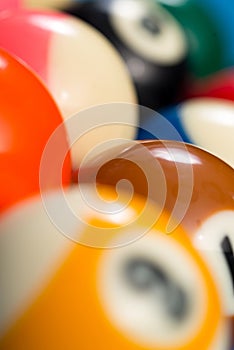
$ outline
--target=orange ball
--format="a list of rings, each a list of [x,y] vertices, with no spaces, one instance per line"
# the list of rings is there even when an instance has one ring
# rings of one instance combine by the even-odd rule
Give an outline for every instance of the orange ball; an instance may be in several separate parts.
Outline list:
[[[204,261],[195,249],[181,226],[177,226],[171,234],[167,234],[168,215],[153,203],[135,195],[130,200],[122,191],[117,199],[113,188],[99,187],[99,196],[95,197],[90,189],[90,185],[83,185],[82,191],[76,188],[65,192],[66,204],[62,193],[48,193],[44,199],[45,209],[39,197],[22,203],[3,216],[0,225],[0,254],[1,258],[0,273],[3,277],[0,287],[0,309],[5,310],[0,315],[0,349],[28,350],[75,349],[89,350],[93,349],[130,350],[179,350],[216,349],[219,343],[219,349],[228,349],[228,331],[222,316],[222,310],[216,286]],[[100,197],[104,203],[104,207],[99,206]]]
[[[42,155],[45,147],[51,135],[54,131],[62,122],[62,117],[58,108],[48,91],[39,79],[25,66],[20,62],[4,51],[0,49],[0,155],[0,211],[4,210],[18,201],[24,198],[40,191],[39,181],[40,165]],[[63,165],[59,166],[59,160],[64,149],[68,149],[67,136],[64,128],[60,126],[57,143],[54,147],[53,157],[50,157],[47,169],[47,175],[46,188],[58,187],[60,182],[67,185],[70,181],[71,168],[69,151],[64,160]]]

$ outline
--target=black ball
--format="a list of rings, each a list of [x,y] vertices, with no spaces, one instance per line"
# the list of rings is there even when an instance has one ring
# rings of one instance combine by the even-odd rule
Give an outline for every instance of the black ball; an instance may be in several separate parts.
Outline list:
[[[108,38],[117,49],[125,61],[135,84],[140,104],[155,109],[166,105],[175,101],[178,97],[184,83],[187,71],[187,58],[188,54],[187,43],[183,31],[177,21],[161,6],[154,0],[86,0],[78,3],[74,2],[68,7],[62,10],[68,13],[82,19],[92,25]]]

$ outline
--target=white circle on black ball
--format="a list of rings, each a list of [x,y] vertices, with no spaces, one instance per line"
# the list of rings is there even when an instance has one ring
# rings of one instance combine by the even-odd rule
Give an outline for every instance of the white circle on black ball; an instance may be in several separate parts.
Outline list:
[[[116,0],[111,3],[111,12],[110,21],[117,35],[126,46],[133,50],[136,54],[153,63],[163,65],[174,65],[181,61],[185,58],[187,51],[187,42],[183,31],[178,22],[161,6],[153,0]]]

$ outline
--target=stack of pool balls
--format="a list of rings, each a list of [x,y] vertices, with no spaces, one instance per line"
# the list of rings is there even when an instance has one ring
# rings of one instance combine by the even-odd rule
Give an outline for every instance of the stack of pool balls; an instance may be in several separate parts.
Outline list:
[[[0,0],[0,281],[0,350],[94,350],[234,350],[234,341],[234,16],[232,0],[72,0]]]

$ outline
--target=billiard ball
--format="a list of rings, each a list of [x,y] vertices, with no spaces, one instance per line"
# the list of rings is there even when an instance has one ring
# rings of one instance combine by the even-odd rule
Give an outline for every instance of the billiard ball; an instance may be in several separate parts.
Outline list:
[[[219,287],[226,315],[234,315],[233,291],[234,285],[233,257],[234,235],[234,172],[233,168],[217,157],[206,151],[196,146],[176,141],[149,140],[149,141],[138,141],[133,145],[116,147],[94,159],[90,159],[85,165],[84,169],[79,170],[78,182],[98,183],[111,185],[115,187],[123,179],[132,185],[125,186],[125,191],[134,189],[134,192],[150,198],[174,216],[183,226],[194,244],[206,260]]]
[[[54,131],[62,122],[62,116],[50,94],[36,75],[20,62],[2,49],[0,49],[0,139],[0,212],[22,199],[40,191],[39,177],[39,173],[41,158],[45,147],[51,135]],[[61,125],[54,144],[53,153],[53,157],[50,157],[50,163],[47,163],[47,173],[44,186],[47,189],[60,186],[62,181],[64,185],[70,183],[71,173],[71,166],[69,148],[65,128]],[[58,162],[64,149],[66,151],[65,155],[60,163]]]
[[[197,145],[208,150],[221,158],[234,167],[234,156],[232,151],[234,148],[234,142],[233,138],[234,132],[234,102],[222,99],[214,98],[207,98],[199,98],[189,99],[177,105],[166,108],[159,111],[161,116],[167,119],[167,120],[177,131],[183,141]],[[139,132],[137,138],[139,139],[154,138],[154,136],[148,134],[147,130],[155,130],[160,134],[160,130],[156,130],[154,123],[156,125],[157,115],[152,115],[152,118],[142,119]],[[161,131],[164,135],[164,139],[173,139],[174,135],[169,134],[169,128]],[[160,128],[164,128],[163,122]]]
[[[1,0],[0,5],[0,17],[1,15],[1,11],[10,10],[18,8],[20,5],[20,0]]]
[[[12,209],[1,218],[0,253],[1,296],[0,331],[0,349],[28,350],[75,349],[90,350],[95,347],[99,349],[127,350],[140,349],[176,350],[182,348],[186,350],[210,349],[228,350],[229,338],[229,328],[223,317],[218,291],[206,265],[200,255],[193,247],[181,226],[177,226],[171,235],[166,234],[167,215],[164,211],[155,223],[155,216],[160,209],[154,204],[148,202],[145,211],[145,200],[135,195],[127,206],[124,192],[116,202],[116,191],[103,187],[99,188],[102,198],[108,200],[105,204],[106,211],[100,210],[96,197],[90,196],[90,184],[82,187],[83,194],[77,187],[64,192],[67,202],[65,212],[63,195],[60,191],[46,195],[46,211],[40,198],[29,200]],[[49,219],[47,205],[55,211]],[[88,205],[82,194],[87,195],[93,206]],[[81,218],[75,221],[71,219],[72,215]]]
[[[153,0],[96,0],[94,1],[88,1],[74,2],[69,6],[62,9],[66,12],[82,19],[91,24],[106,36],[118,50],[124,59],[134,80],[140,104],[154,109],[166,104],[176,99],[184,83],[187,70],[187,44],[184,33],[178,22],[164,9]]]
[[[63,116],[66,120],[78,112],[91,106],[117,102],[135,104],[137,100],[133,84],[123,60],[108,40],[89,25],[68,15],[45,11],[17,11],[7,15],[0,20],[0,45],[13,54],[24,60],[44,81],[61,109]],[[113,134],[117,137],[135,138],[136,128],[127,124],[137,125],[138,117],[136,112],[129,114],[125,114],[125,125],[119,123],[120,116],[113,120],[110,114],[109,121],[116,122],[116,126],[113,130],[113,124],[103,131],[99,128],[97,132],[103,141]],[[79,152],[88,151],[79,146],[79,139],[72,148],[72,160],[75,165],[80,162],[81,156]],[[82,120],[82,124],[76,117],[76,124],[71,132],[83,130],[94,126],[89,119]],[[88,149],[93,147],[92,137],[89,137]],[[95,120],[101,124],[101,116],[96,115]],[[69,137],[72,137],[68,129]]]
[[[230,100],[234,101],[234,68],[228,68],[220,71],[205,78],[201,79],[196,79],[186,90],[185,97],[186,99],[196,97],[208,97],[221,98]]]
[[[195,0],[175,1],[159,0],[160,3],[178,20],[185,31],[189,46],[189,64],[190,70],[194,76],[205,76],[214,72],[222,68],[224,64],[222,39],[217,22],[211,15],[212,9],[212,4],[209,8],[203,6],[203,2]]]

